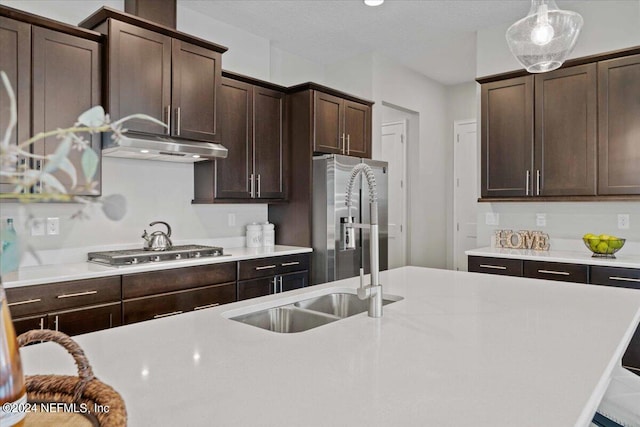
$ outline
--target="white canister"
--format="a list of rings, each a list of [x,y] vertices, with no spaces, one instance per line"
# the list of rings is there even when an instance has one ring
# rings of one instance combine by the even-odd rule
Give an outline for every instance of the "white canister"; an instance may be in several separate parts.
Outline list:
[[[267,222],[262,225],[262,232],[263,246],[268,247],[273,247],[275,244],[275,233],[274,224]]]
[[[263,239],[262,230],[262,226],[256,223],[252,223],[247,226],[246,239],[246,246],[250,248],[261,247]]]

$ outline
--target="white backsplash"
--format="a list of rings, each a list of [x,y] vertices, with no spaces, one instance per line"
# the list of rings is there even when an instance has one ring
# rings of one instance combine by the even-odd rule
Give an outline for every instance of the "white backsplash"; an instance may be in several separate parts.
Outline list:
[[[122,220],[115,222],[106,218],[97,204],[86,207],[87,219],[70,219],[80,206],[74,204],[28,204],[2,203],[0,207],[2,219],[14,218],[17,232],[22,243],[33,248],[38,254],[44,264],[78,262],[86,259],[86,253],[90,251],[134,247],[142,247],[143,241],[141,236],[144,229],[151,231],[148,223],[158,220],[167,221],[171,226],[173,244],[195,243],[206,240],[210,244],[226,247],[244,246],[245,227],[249,222],[267,222],[267,205],[251,204],[192,205],[193,189],[193,165],[157,161],[103,158],[103,195],[121,194],[126,198],[127,212]],[[30,236],[28,221],[30,217],[39,218],[56,217],[60,219],[60,236]],[[32,265],[37,261],[31,256],[25,256],[21,265]],[[229,215],[235,216],[235,225],[229,226]]]

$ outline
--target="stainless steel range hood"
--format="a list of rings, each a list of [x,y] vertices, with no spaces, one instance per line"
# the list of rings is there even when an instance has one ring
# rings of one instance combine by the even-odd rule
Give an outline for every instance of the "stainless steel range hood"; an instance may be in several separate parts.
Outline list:
[[[227,157],[228,150],[220,144],[203,142],[196,142],[159,136],[136,134],[128,133],[116,143],[108,133],[103,133],[102,156],[137,159],[189,163]]]

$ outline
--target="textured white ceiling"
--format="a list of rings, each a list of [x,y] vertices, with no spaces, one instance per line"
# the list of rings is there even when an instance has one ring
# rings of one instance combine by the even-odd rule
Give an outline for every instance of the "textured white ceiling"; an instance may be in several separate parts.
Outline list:
[[[444,84],[454,84],[475,79],[476,47],[475,32],[479,29],[512,22],[526,15],[530,5],[530,0],[388,0],[380,7],[366,7],[361,0],[182,0],[182,5],[226,23],[270,40],[273,46],[323,64],[331,64],[365,52],[378,51],[399,62]],[[559,2],[560,8],[569,8],[574,1]]]

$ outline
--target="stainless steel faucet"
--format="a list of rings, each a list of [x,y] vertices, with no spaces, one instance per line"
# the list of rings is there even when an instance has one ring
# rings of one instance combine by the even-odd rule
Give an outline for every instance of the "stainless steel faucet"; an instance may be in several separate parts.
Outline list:
[[[347,187],[346,197],[347,215],[346,221],[342,223],[343,231],[343,248],[346,250],[354,250],[356,247],[355,234],[355,228],[370,229],[370,251],[371,283],[367,286],[364,285],[364,269],[360,268],[360,286],[357,293],[359,298],[363,300],[369,298],[368,316],[376,318],[382,317],[382,287],[379,281],[379,245],[378,222],[378,209],[376,188],[376,184],[373,170],[367,164],[361,163],[353,167]],[[355,180],[363,172],[367,181],[369,192],[370,214],[370,224],[354,223],[351,215],[352,195],[353,187]]]

